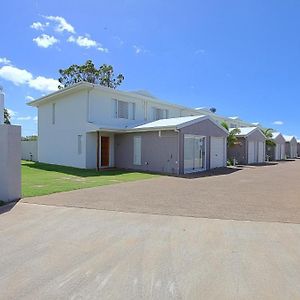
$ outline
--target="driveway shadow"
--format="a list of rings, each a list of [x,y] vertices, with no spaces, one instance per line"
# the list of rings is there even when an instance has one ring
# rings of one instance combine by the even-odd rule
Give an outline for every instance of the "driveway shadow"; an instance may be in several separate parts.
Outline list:
[[[218,168],[210,170],[199,172],[190,173],[179,176],[180,177],[189,179],[193,179],[197,178],[206,177],[216,176],[232,174],[243,169],[239,167],[225,167],[223,168]]]
[[[0,215],[8,212],[13,209],[13,208],[18,202],[19,201],[15,201],[13,202],[8,202],[8,203],[1,206],[0,207]]]

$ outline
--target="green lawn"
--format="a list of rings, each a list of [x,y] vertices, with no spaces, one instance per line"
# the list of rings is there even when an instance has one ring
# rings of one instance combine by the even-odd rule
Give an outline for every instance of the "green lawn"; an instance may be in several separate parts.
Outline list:
[[[99,171],[82,169],[34,162],[22,161],[22,197],[28,197],[51,194],[53,193],[72,190],[118,183],[153,178],[159,175],[156,175],[139,172],[118,170],[113,169],[111,170]]]

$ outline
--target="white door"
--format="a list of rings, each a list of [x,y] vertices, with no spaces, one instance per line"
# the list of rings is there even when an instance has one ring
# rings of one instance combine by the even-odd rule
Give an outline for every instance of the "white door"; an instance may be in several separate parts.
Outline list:
[[[276,144],[275,149],[275,160],[280,160],[281,154],[280,150],[281,152],[281,149],[280,144]]]
[[[211,137],[211,141],[210,158],[210,168],[212,169],[216,168],[223,167],[226,165],[225,156],[225,152],[226,142],[224,138],[216,137]]]
[[[184,134],[184,173],[187,173],[201,171],[205,169],[205,137],[198,136],[194,135],[190,135],[186,134],[185,136]]]
[[[265,143],[263,142],[258,142],[258,157],[257,161],[258,163],[262,163],[265,162]]]
[[[134,142],[133,153],[134,151],[133,156],[133,164],[136,165],[141,165],[141,136],[134,136]]]
[[[251,164],[255,163],[255,145],[254,141],[248,141],[248,163]]]
[[[285,144],[281,144],[281,159],[285,159]]]

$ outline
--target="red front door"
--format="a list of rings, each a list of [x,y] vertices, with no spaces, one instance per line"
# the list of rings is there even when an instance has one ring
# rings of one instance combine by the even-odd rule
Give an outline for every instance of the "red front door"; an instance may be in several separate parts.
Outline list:
[[[109,165],[109,148],[110,144],[109,141],[109,137],[103,136],[101,136],[101,166],[104,167],[108,167]]]

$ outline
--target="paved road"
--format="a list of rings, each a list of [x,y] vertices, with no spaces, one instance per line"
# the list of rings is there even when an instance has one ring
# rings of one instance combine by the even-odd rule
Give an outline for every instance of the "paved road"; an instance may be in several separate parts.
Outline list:
[[[251,167],[226,175],[188,179],[167,177],[58,194],[50,196],[24,199],[14,206],[0,208],[0,299],[185,299],[300,299],[300,176],[300,160],[264,167]]]
[[[0,299],[135,299],[296,299],[300,299],[300,224],[290,224],[218,220],[184,217],[112,212],[98,210],[48,206],[20,203],[9,211],[0,215]]]
[[[276,165],[252,167],[246,167],[231,174],[190,179],[169,177],[161,177],[153,179],[100,187],[63,193],[40,197],[23,199],[23,202],[62,206],[81,207],[117,211],[172,215],[177,216],[189,216],[233,220],[270,221],[300,223],[300,159],[292,162],[282,162]]]

